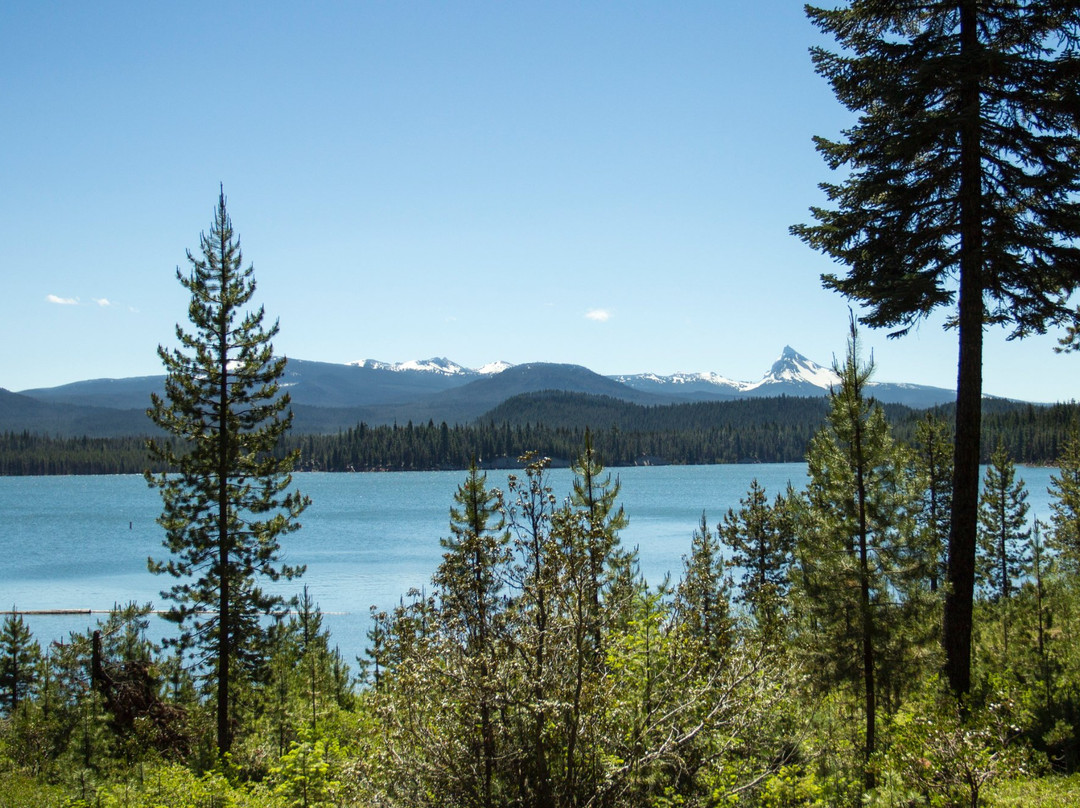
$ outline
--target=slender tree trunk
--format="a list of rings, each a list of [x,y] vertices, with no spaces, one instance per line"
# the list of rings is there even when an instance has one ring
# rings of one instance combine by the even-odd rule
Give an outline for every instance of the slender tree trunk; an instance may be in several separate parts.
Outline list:
[[[481,698],[480,709],[483,763],[482,806],[486,808],[493,808],[493,791],[495,748],[488,679],[490,675],[486,658],[481,664]]]
[[[1037,640],[1041,677],[1043,682],[1045,702],[1044,706],[1048,714],[1052,714],[1052,695],[1049,671],[1048,659],[1045,646],[1045,639],[1046,623],[1043,608],[1044,593],[1040,550],[1040,556],[1036,560],[1034,572],[1036,580],[1037,628]]]
[[[218,392],[218,496],[217,506],[219,590],[218,629],[218,680],[216,708],[218,753],[223,756],[231,751],[231,736],[229,719],[230,659],[232,655],[231,584],[230,568],[228,475],[229,471],[229,444],[227,411],[229,399],[227,323],[223,310],[218,326],[219,330],[218,360],[220,364],[221,379]],[[222,233],[221,253],[222,276],[226,274],[227,243]],[[221,277],[222,289],[226,287],[227,277]]]
[[[471,650],[480,657],[480,673],[479,696],[483,778],[481,799],[484,808],[492,808],[495,755],[495,740],[491,714],[492,696],[490,678],[489,655],[493,665],[495,658],[493,644],[489,637],[487,606],[487,594],[484,584],[483,571],[487,565],[480,547],[480,540],[485,530],[485,523],[475,518],[470,527],[477,544],[472,556],[473,578],[473,596],[477,613],[476,638],[475,647]],[[470,488],[470,507],[472,514],[478,514],[483,505],[475,488]]]
[[[1001,583],[1001,607],[1003,646],[1003,658],[1005,665],[1009,666],[1009,611],[1011,594],[1009,576],[1009,568],[1007,556],[1007,539],[1006,520],[1007,516],[1006,499],[1007,493],[1002,485],[1001,493],[999,549]]]
[[[857,519],[860,584],[860,624],[863,664],[865,720],[864,781],[867,792],[875,788],[875,775],[869,764],[876,749],[876,702],[875,659],[873,641],[873,616],[871,610],[869,557],[866,482],[864,471],[865,458],[863,443],[862,423],[856,414],[853,451],[856,471]],[[855,395],[857,403],[862,400],[862,389],[858,388]]]
[[[958,312],[959,345],[953,488],[953,515],[950,529],[946,595],[944,606],[943,633],[946,674],[953,693],[959,697],[969,693],[971,682],[971,647],[976,547],[981,423],[982,357],[984,314],[982,268],[980,89],[976,60],[978,48],[976,0],[961,0],[961,55],[965,62],[966,75],[961,84],[961,172],[959,197],[961,222],[960,281]]]
[[[860,539],[860,559],[862,570],[861,590],[860,594],[862,617],[863,674],[865,694],[865,727],[866,737],[864,759],[865,767],[865,784],[868,791],[875,787],[875,775],[869,764],[876,749],[876,705],[875,658],[873,642],[873,620],[871,611],[869,579],[867,538],[865,534]]]
[[[231,734],[229,730],[229,705],[230,671],[229,659],[232,654],[231,639],[232,631],[230,605],[230,578],[228,568],[228,533],[225,518],[227,511],[227,503],[219,502],[221,517],[219,532],[219,554],[218,563],[220,570],[218,637],[218,681],[216,707],[218,752],[223,756],[231,750]]]
[[[548,716],[545,700],[548,695],[545,691],[546,669],[546,645],[548,621],[547,585],[544,566],[547,561],[543,556],[545,550],[542,539],[541,526],[534,514],[532,525],[532,539],[534,548],[537,612],[535,621],[536,645],[534,654],[535,674],[533,696],[536,711],[533,728],[535,788],[537,808],[554,808],[555,802],[551,779],[545,732]]]

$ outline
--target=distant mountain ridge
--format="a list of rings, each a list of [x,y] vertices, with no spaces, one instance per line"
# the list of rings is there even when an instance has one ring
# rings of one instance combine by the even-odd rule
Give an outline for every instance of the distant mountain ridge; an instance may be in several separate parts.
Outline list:
[[[588,394],[649,406],[702,401],[731,400],[783,396],[825,396],[838,379],[834,372],[788,347],[757,382],[736,381],[716,373],[647,374],[604,376],[578,365],[539,362],[516,365],[498,361],[477,369],[467,368],[443,357],[394,364],[368,359],[345,364],[289,359],[281,386],[291,394],[295,414],[294,430],[304,432],[334,431],[364,421],[370,424],[440,421],[459,424],[474,421],[507,400],[523,394],[552,391]],[[96,379],[0,396],[0,431],[46,431],[54,434],[102,436],[139,433],[150,429],[144,413],[152,392],[163,393],[165,375],[118,379]],[[954,391],[914,384],[871,383],[868,391],[880,401],[922,408],[955,401]]]
[[[810,360],[789,346],[785,346],[780,356],[760,380],[754,382],[738,381],[713,373],[683,373],[666,376],[651,374],[612,377],[636,389],[657,393],[681,392],[685,398],[695,400],[729,399],[786,396],[810,397],[827,395],[830,389],[839,382],[839,377],[833,370]],[[899,403],[914,407],[928,407],[955,401],[955,391],[925,385],[870,382],[867,387],[869,393],[882,403]]]
[[[347,363],[346,365],[369,369],[386,370],[402,373],[411,372],[428,372],[446,376],[467,376],[496,374],[515,366],[510,363],[501,361],[492,362],[477,369],[470,369],[456,363],[444,357],[437,357],[426,360],[415,360],[397,363],[389,363],[371,359],[361,360]]]

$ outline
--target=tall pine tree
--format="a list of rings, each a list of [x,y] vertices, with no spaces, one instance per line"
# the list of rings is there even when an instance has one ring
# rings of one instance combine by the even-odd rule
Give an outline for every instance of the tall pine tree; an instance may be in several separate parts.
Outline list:
[[[949,684],[957,694],[969,691],[979,475],[983,334],[986,323],[1009,325],[1015,338],[1074,321],[1068,298],[1080,282],[1080,167],[1076,112],[1080,105],[1080,6],[1070,0],[932,0],[917,4],[855,0],[834,9],[807,7],[812,23],[838,40],[840,54],[816,47],[812,52],[816,70],[828,79],[838,100],[860,117],[838,142],[817,137],[817,145],[831,168],[849,171],[843,183],[822,185],[834,208],[813,208],[816,225],[791,228],[802,240],[848,266],[846,276],[823,275],[824,284],[869,308],[862,322],[901,334],[940,307],[955,309],[946,324],[958,328],[958,369],[953,504],[943,638]]]
[[[585,544],[586,563],[584,573],[587,607],[586,621],[594,652],[599,654],[602,646],[602,631],[605,613],[611,613],[614,609],[610,603],[608,610],[601,607],[607,584],[627,571],[618,567],[612,568],[612,564],[628,564],[632,559],[621,552],[619,532],[627,526],[628,520],[621,505],[615,507],[621,486],[617,477],[613,482],[610,474],[604,474],[604,467],[594,448],[590,429],[586,428],[583,449],[571,464],[574,475],[571,504],[583,512],[586,527]]]
[[[212,683],[216,704],[218,754],[229,753],[233,736],[233,679],[257,661],[262,628],[257,617],[283,604],[281,597],[264,592],[258,581],[294,577],[304,570],[281,562],[280,539],[300,526],[297,519],[310,500],[290,488],[295,453],[276,458],[274,451],[292,422],[288,394],[280,394],[278,382],[285,370],[285,359],[274,357],[272,342],[279,325],[263,326],[264,309],[248,307],[255,290],[252,266],[244,267],[222,189],[209,233],[200,235],[201,257],[187,253],[191,273],[176,272],[180,284],[191,293],[188,315],[193,331],[176,326],[177,349],[157,349],[167,372],[164,398],[154,395],[148,414],[155,424],[179,441],[149,441],[151,458],[171,471],[145,475],[150,485],[159,489],[164,507],[158,521],[165,530],[166,561],[149,560],[150,570],[180,579],[162,595],[174,601],[168,616],[182,626],[180,642],[200,645],[213,665]]]
[[[1027,518],[1029,508],[1026,488],[1022,480],[1017,480],[1015,465],[1003,444],[999,442],[986,471],[979,507],[979,543],[978,566],[979,578],[993,601],[1008,601],[1026,574],[1028,562],[1027,545],[1030,534]]]
[[[1030,563],[1027,492],[1022,480],[1016,480],[1015,465],[1000,440],[986,470],[979,508],[979,541],[976,562],[977,577],[992,601],[997,604],[1001,621],[1004,659],[1008,664],[1009,644],[1009,630],[1013,591],[1018,590],[1023,578],[1027,576]]]
[[[844,363],[834,367],[841,380],[831,394],[831,408],[826,426],[814,437],[807,455],[809,481],[797,548],[807,647],[815,669],[832,672],[831,681],[848,681],[861,696],[864,725],[863,746],[867,789],[874,786],[873,772],[869,764],[876,750],[878,698],[886,647],[900,617],[894,600],[906,584],[900,549],[907,541],[912,488],[905,477],[906,457],[892,437],[882,409],[865,392],[874,364],[861,362],[854,321]]]
[[[474,461],[470,466],[465,482],[458,487],[450,513],[451,537],[443,539],[444,556],[433,580],[441,599],[441,612],[444,628],[462,658],[459,677],[468,719],[461,731],[462,741],[470,753],[470,766],[462,766],[463,772],[476,773],[472,778],[463,778],[468,785],[470,803],[487,808],[496,803],[498,696],[496,684],[501,674],[507,579],[511,558],[510,537],[504,523],[502,493],[487,487],[486,475],[480,472]]]

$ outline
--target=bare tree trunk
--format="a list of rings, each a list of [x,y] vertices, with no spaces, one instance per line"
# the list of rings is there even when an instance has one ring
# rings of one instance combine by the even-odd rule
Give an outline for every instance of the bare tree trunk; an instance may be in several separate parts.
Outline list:
[[[982,359],[984,314],[982,264],[980,89],[975,56],[978,46],[976,1],[961,0],[961,55],[967,57],[968,67],[961,86],[961,182],[959,194],[961,223],[960,285],[958,311],[959,345],[953,489],[953,516],[950,529],[946,595],[944,604],[943,643],[946,659],[945,670],[952,692],[959,697],[969,693],[971,682],[971,651],[979,479],[979,462],[981,429]]]

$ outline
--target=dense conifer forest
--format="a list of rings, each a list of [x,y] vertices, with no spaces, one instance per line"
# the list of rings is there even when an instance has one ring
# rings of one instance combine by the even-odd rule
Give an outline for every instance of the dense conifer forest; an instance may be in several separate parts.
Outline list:
[[[813,434],[823,424],[829,407],[827,398],[778,398],[647,407],[598,396],[553,392],[515,397],[475,424],[451,426],[434,422],[373,427],[362,424],[343,432],[321,435],[287,435],[281,445],[281,452],[300,450],[300,470],[347,471],[466,469],[473,458],[483,467],[513,466],[526,451],[535,451],[564,465],[576,454],[588,427],[596,447],[610,467],[643,464],[704,464],[750,462],[802,462]],[[1,433],[0,438],[0,475],[89,474],[137,474],[154,465],[148,461],[145,438],[57,438],[28,433]],[[984,405],[983,463],[1001,440],[1017,463],[1048,466],[1057,458],[1071,427],[1080,417],[1080,404],[1036,405],[988,399]],[[925,412],[900,405],[886,405],[883,409],[898,439],[910,443]],[[933,409],[935,414],[951,421],[952,407]]]

